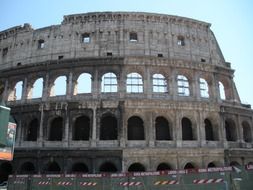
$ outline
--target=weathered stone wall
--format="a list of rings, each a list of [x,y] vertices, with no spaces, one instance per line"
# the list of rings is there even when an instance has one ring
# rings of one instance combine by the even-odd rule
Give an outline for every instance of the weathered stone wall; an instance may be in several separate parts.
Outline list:
[[[241,104],[233,79],[233,71],[223,58],[209,24],[191,19],[173,16],[145,13],[89,13],[87,14],[65,16],[61,25],[34,30],[27,24],[22,27],[17,27],[0,32],[0,83],[2,93],[0,96],[12,110],[12,115],[17,123],[17,132],[14,161],[9,165],[14,173],[45,173],[49,172],[66,173],[76,172],[73,165],[81,163],[87,168],[81,171],[94,173],[106,171],[112,172],[129,170],[133,164],[140,164],[146,171],[157,170],[161,164],[166,164],[168,169],[183,169],[190,163],[194,167],[201,167],[220,166],[232,164],[246,164],[253,161],[252,141],[253,131],[253,112],[249,106]],[[142,92],[128,92],[129,73],[138,73],[141,82],[131,88],[142,88]],[[78,79],[84,73],[89,74],[91,86],[89,92],[78,92],[81,83]],[[88,126],[87,130],[88,136],[81,140],[74,139],[75,131],[78,125]],[[66,88],[66,93],[55,96],[53,92],[57,91],[56,80],[60,77],[66,77],[58,88]],[[37,79],[41,79],[41,96],[33,98]],[[131,121],[134,117],[135,125],[139,120],[141,124],[134,135],[130,133]],[[155,73],[164,76],[157,81],[161,92],[155,91]],[[112,72],[114,77],[109,78],[112,82],[105,85],[104,75]],[[169,134],[165,139],[160,139],[163,132],[158,132],[162,126],[167,127],[165,132]],[[182,86],[178,76],[184,76],[187,83]],[[22,90],[20,97],[17,93],[17,85],[20,81]],[[137,40],[130,40],[130,33],[137,35]],[[117,87],[116,91],[103,91],[109,85],[111,89]],[[89,36],[88,43],[82,41],[84,34]],[[189,94],[180,94],[180,89],[189,90]],[[220,84],[224,85],[224,98],[221,94]],[[200,79],[206,80],[206,87],[202,86]],[[54,126],[59,126],[58,130],[51,132]],[[132,139],[135,134],[141,135],[136,139]],[[184,128],[190,126],[190,132]],[[81,117],[81,125],[77,122]],[[161,118],[163,123],[158,125]],[[116,133],[113,137],[109,133]],[[82,85],[88,84],[87,80]],[[188,124],[183,124],[186,119]],[[132,80],[134,84],[137,79]]]

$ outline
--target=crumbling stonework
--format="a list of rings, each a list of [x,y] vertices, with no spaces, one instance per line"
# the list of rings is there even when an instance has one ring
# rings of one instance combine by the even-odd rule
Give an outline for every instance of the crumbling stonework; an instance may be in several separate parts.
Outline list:
[[[3,89],[1,97],[11,108],[12,115],[17,123],[17,132],[14,162],[1,162],[0,174],[3,181],[5,177],[3,170],[10,168],[9,173],[62,173],[83,172],[96,173],[100,172],[151,171],[165,169],[178,169],[194,167],[208,167],[238,164],[243,165],[253,161],[252,141],[253,113],[249,106],[241,104],[233,79],[234,72],[224,59],[214,35],[210,29],[210,24],[192,19],[174,16],[146,13],[118,12],[100,12],[65,16],[61,25],[56,25],[35,30],[28,24],[8,29],[0,33],[0,83]],[[64,93],[57,93],[58,89],[63,89]],[[34,95],[41,90],[41,96]]]

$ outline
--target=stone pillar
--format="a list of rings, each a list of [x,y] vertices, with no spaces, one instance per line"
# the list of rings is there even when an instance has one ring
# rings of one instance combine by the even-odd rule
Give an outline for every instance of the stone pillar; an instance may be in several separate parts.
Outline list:
[[[5,82],[4,90],[2,98],[3,98],[3,101],[7,102],[8,100],[8,86],[9,84],[7,79]]]
[[[212,97],[216,100],[218,101],[216,102],[221,102],[220,94],[219,85],[219,80],[218,82],[217,77],[214,73],[213,84],[213,91],[214,97]]]
[[[226,139],[226,135],[225,124],[225,118],[223,114],[221,113],[220,116],[220,141],[223,142],[224,148],[227,148],[228,147],[228,143]],[[221,112],[224,112],[222,109],[224,109],[222,106],[221,108]]]
[[[68,100],[70,100],[73,94],[73,90],[71,89],[73,89],[72,85],[73,83],[72,79],[73,81],[73,74],[74,73],[70,72],[67,80],[67,86],[66,95]]]
[[[151,111],[148,115],[149,115],[149,118],[145,120],[148,121],[147,128],[147,132],[148,136],[147,134],[146,137],[149,143],[149,147],[154,147],[155,145],[155,136],[154,138],[155,131],[153,126],[155,126],[155,122],[153,120],[153,115]]]
[[[43,140],[43,127],[44,121],[43,123],[44,119],[44,104],[41,104],[40,107],[40,114],[41,112],[40,117],[40,124],[39,128],[38,141],[39,146],[42,146]]]
[[[21,101],[23,104],[26,100],[27,96],[27,78],[25,77],[22,87],[22,92]]]
[[[168,93],[170,93],[173,100],[176,100],[178,95],[177,84],[177,74],[174,72],[171,73],[170,82],[172,82],[168,84],[170,84],[170,89],[169,87],[170,92]]]
[[[50,95],[49,89],[50,91],[49,86],[49,76],[48,72],[43,80],[43,90],[42,97],[42,101],[46,101],[47,99]]]
[[[176,129],[175,128],[176,139],[177,147],[182,147],[182,134],[181,119],[180,121],[181,117],[181,113],[179,117],[179,114],[180,113],[177,109],[176,111],[175,123]]]
[[[95,106],[92,108],[93,112],[93,119],[92,132],[91,147],[96,147],[97,136],[96,132],[97,128],[96,130],[97,125],[96,116],[96,111],[97,107]]]
[[[237,142],[241,142],[240,143],[244,142],[243,135],[243,128],[242,128],[240,119],[238,114],[237,113],[235,122],[237,134]]]
[[[195,72],[194,74],[193,72],[193,76],[191,84],[189,85],[190,91],[190,96],[194,98],[195,99],[199,100],[200,98],[199,87],[198,83],[198,79]],[[192,87],[192,91],[191,89]]]
[[[92,77],[92,88],[91,92],[93,96],[93,98],[97,98],[98,96],[99,91],[98,84],[99,86],[98,81],[98,73],[97,69],[96,69]]]
[[[148,99],[152,98],[152,90],[153,92],[152,85],[152,80],[150,80],[150,71],[147,67],[145,72],[146,72],[145,78],[143,78],[144,80],[144,94],[146,94]]]
[[[63,141],[64,145],[62,146],[67,147],[68,145],[68,141],[69,137],[68,139],[69,135],[69,116],[67,108],[65,111],[66,111],[65,118],[65,122],[63,136]]]

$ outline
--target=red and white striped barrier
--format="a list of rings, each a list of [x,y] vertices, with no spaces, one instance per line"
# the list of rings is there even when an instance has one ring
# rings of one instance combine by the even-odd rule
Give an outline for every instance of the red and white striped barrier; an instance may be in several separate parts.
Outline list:
[[[80,186],[96,186],[98,184],[95,182],[80,182]]]
[[[51,184],[50,181],[40,181],[39,180],[38,185],[50,185]]]
[[[193,180],[193,183],[196,184],[206,184],[215,183],[219,183],[223,182],[223,179],[222,178],[218,178],[216,179],[197,179]]]
[[[25,181],[24,181],[18,180],[20,181],[14,181],[14,184],[25,184]]]
[[[142,182],[120,182],[121,183],[118,185],[122,186],[126,186],[124,187],[129,186],[138,186],[142,185]]]
[[[180,183],[176,180],[169,180],[171,181],[167,180],[165,181],[157,181],[153,184],[156,185],[171,185],[178,184]]]
[[[69,181],[65,182],[67,181],[60,181],[56,184],[59,186],[70,186],[74,184],[71,182],[67,182]]]

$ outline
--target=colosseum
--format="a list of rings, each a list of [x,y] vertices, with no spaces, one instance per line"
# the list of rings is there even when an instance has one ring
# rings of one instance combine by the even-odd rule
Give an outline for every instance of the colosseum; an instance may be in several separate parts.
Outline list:
[[[253,112],[250,106],[241,103],[233,78],[235,72],[224,58],[209,23],[183,17],[160,14],[136,12],[96,12],[92,13],[69,15],[65,16],[61,24],[35,29],[28,24],[11,28],[0,32],[0,85],[2,89],[0,97],[11,110],[11,114],[17,124],[17,129],[14,158],[12,162],[0,161],[0,181],[6,181],[8,174],[32,174],[85,172],[87,173],[141,171],[215,167],[213,166],[244,165],[253,162],[252,136],[253,132]]]

